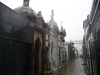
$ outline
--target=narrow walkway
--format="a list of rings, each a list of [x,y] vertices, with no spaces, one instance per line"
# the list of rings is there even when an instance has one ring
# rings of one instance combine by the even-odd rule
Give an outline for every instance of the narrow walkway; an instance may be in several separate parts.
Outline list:
[[[60,70],[54,74],[48,74],[51,75],[86,75],[85,71],[84,70],[84,66],[82,65],[83,63],[82,57],[81,59],[80,57],[78,58],[72,62],[72,63]]]

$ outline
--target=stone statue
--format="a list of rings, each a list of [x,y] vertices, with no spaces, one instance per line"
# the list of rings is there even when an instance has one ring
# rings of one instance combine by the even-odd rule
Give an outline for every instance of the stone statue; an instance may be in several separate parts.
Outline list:
[[[52,10],[51,15],[51,20],[55,19],[54,18],[54,10]]]
[[[52,16],[54,16],[54,10],[52,10]]]
[[[31,0],[24,0],[23,2],[23,6],[29,6],[29,1]]]

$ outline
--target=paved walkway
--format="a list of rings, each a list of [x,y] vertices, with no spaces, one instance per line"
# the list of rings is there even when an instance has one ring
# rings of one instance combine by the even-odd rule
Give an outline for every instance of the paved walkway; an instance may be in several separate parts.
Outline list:
[[[83,63],[83,61],[80,57],[75,60],[70,64],[57,72],[52,74],[47,74],[50,75],[86,75],[86,73],[84,71],[84,66],[82,65]]]

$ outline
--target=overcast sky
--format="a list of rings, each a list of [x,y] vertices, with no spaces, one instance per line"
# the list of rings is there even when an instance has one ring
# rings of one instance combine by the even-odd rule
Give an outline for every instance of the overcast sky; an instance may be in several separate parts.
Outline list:
[[[84,35],[83,28],[83,22],[86,18],[89,13],[90,13],[92,5],[93,0],[30,0],[30,7],[33,8],[34,11],[39,12],[37,11],[42,11],[42,14],[46,22],[50,20],[51,11],[53,8],[54,12],[54,19],[57,23],[60,29],[61,25],[61,21],[64,23],[62,24],[63,26],[66,30],[67,35],[66,37],[66,41],[71,40],[69,39],[74,40],[82,40],[83,38],[83,33]],[[22,5],[23,5],[23,0],[1,0],[1,2],[5,4],[11,8],[13,9]]]

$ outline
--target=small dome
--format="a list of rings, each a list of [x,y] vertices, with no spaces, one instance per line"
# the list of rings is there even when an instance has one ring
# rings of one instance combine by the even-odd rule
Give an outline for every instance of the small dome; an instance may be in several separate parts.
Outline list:
[[[53,23],[54,29],[58,30],[58,26],[56,22],[54,20]]]
[[[56,27],[58,27],[57,23],[54,21],[53,20],[53,25]]]
[[[27,6],[21,6],[14,9],[14,10],[19,13],[25,16],[28,15],[32,14],[33,15],[36,17],[37,17],[37,14],[31,7]]]
[[[57,30],[58,28],[58,26],[56,22],[51,20],[49,21],[49,25],[52,25],[53,28]]]

